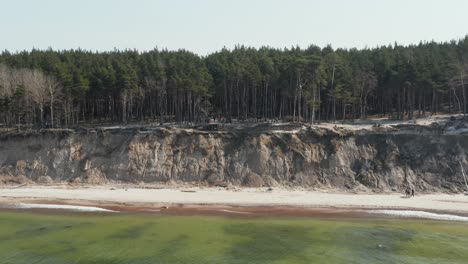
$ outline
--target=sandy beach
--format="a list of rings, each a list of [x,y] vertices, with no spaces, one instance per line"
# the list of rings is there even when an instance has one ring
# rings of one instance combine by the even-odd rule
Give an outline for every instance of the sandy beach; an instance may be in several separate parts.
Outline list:
[[[184,188],[175,188],[163,187],[147,189],[134,187],[108,186],[84,186],[80,187],[58,186],[24,186],[16,188],[6,188],[0,189],[0,203],[4,205],[12,205],[25,202],[97,205],[107,208],[126,207],[143,208],[147,211],[151,211],[151,209],[175,207],[179,208],[219,208],[242,207],[244,212],[260,211],[266,208],[294,208],[298,210],[317,209],[325,210],[334,209],[382,209],[417,210],[437,212],[454,213],[461,215],[468,215],[468,196],[463,194],[423,194],[410,198],[406,198],[401,194],[396,193],[386,194],[365,194],[337,193],[315,191],[276,189],[270,191],[264,188],[246,188],[235,190],[229,190],[222,188],[202,188],[198,187]]]

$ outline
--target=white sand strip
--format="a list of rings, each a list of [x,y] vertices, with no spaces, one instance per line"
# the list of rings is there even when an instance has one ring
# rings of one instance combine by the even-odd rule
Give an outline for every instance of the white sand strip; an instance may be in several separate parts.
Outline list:
[[[464,221],[468,222],[468,217],[458,216],[459,215],[444,214],[440,214],[422,211],[402,210],[369,210],[365,212],[376,214],[379,214],[388,215],[406,218],[419,218],[439,220],[454,221]]]
[[[20,203],[15,206],[15,207],[21,209],[49,209],[68,210],[86,212],[118,212],[116,211],[110,210],[102,208],[90,206],[80,206],[72,205],[50,204],[38,204],[24,203]]]

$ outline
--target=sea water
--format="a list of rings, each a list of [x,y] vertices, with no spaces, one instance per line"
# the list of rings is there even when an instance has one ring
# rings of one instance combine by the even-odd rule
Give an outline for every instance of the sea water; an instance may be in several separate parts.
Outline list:
[[[468,263],[468,222],[377,218],[346,219],[342,218],[293,217],[267,217],[186,215],[104,213],[25,212],[13,211],[0,211],[0,263],[48,264],[75,263],[225,263],[415,263]]]

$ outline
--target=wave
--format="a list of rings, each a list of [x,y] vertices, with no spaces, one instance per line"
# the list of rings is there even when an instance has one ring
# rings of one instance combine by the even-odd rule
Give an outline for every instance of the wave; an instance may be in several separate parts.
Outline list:
[[[36,204],[24,203],[20,203],[15,206],[15,207],[21,209],[48,209],[69,210],[75,211],[90,212],[118,212],[116,211],[102,208],[98,207],[88,206],[64,205],[58,204]]]
[[[218,211],[220,211],[229,213],[244,214],[250,214],[250,212],[235,211],[224,209],[222,209]]]
[[[409,218],[421,218],[438,220],[455,221],[464,221],[468,222],[468,217],[461,216],[448,214],[440,214],[422,211],[402,210],[369,210],[368,213],[379,214],[389,215],[402,217]]]

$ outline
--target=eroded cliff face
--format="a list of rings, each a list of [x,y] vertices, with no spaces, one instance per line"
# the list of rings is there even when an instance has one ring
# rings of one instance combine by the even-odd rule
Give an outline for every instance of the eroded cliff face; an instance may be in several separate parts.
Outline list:
[[[465,163],[468,151],[468,134],[446,134],[437,129],[415,128],[392,131],[337,131],[317,128],[303,128],[296,131],[250,131],[212,132],[175,129],[160,129],[149,131],[121,131],[89,133],[80,133],[71,131],[13,134],[5,134],[0,137],[0,172],[4,183],[15,183],[27,181],[44,182],[63,181],[99,184],[111,181],[134,182],[185,182],[210,185],[271,186],[279,185],[356,190],[401,190],[409,182],[421,191],[461,191],[465,186],[459,162]]]

